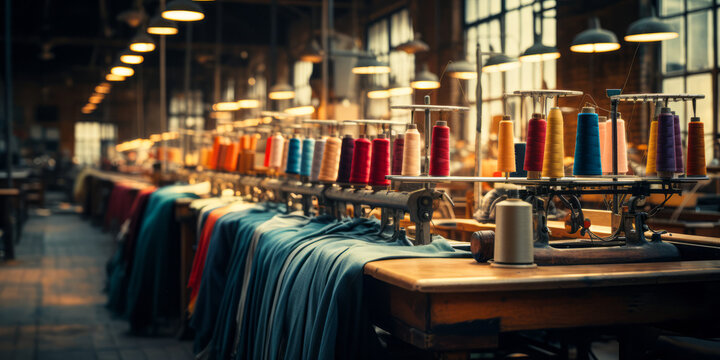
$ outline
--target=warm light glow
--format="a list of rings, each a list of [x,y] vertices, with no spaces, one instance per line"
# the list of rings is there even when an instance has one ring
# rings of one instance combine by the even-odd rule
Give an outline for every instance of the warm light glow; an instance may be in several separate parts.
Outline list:
[[[112,74],[107,74],[105,78],[108,81],[123,81],[125,80],[125,76],[116,75],[111,73]]]
[[[105,97],[100,94],[95,94],[88,99],[89,103],[95,104],[99,104],[103,99]]]
[[[430,81],[422,80],[420,81],[412,81],[411,83],[411,87],[415,89],[424,90],[436,89],[440,87],[440,82],[436,81]]]
[[[264,124],[268,124],[272,123],[273,119],[272,117],[263,117],[262,119],[262,123]]]
[[[176,132],[165,132],[163,133],[162,134],[162,139],[165,140],[170,140],[177,139],[178,137],[178,133]]]
[[[260,107],[260,101],[256,99],[242,99],[237,102],[239,106],[239,108],[244,109],[251,109]]]
[[[167,10],[162,12],[162,17],[169,20],[190,22],[188,21],[198,21],[204,19],[205,15],[203,13],[199,12],[184,10]]]
[[[322,62],[323,58],[324,57],[320,54],[313,54],[307,53],[309,54],[304,54],[300,56],[300,60],[302,61],[314,63],[318,63]]]
[[[129,46],[130,50],[137,52],[152,52],[155,48],[155,44],[151,43],[134,43]]]
[[[213,105],[212,108],[215,111],[235,111],[240,109],[241,108],[239,103],[237,102],[220,102]]]
[[[178,29],[173,27],[148,27],[147,29],[147,33],[154,35],[174,35],[178,33]]]
[[[570,50],[574,52],[585,53],[592,53],[607,52],[616,50],[620,48],[620,43],[596,43],[594,44],[582,44],[571,46]]]
[[[88,114],[92,113],[92,110],[88,109],[84,107],[85,108],[82,108],[81,112],[84,114]]]
[[[108,83],[102,83],[94,88],[96,93],[104,94],[108,94],[110,91],[110,84]]]
[[[120,76],[127,77],[134,75],[134,70],[130,67],[123,66],[119,65],[115,66],[111,69],[111,74]]]
[[[152,134],[150,137],[150,141],[154,142],[156,143],[161,141],[162,139],[162,138],[161,134]]]
[[[293,99],[295,96],[295,91],[284,90],[282,91],[278,91],[270,92],[268,95],[269,98],[273,100],[282,100]]]
[[[143,63],[144,59],[142,55],[130,54],[125,54],[120,56],[120,61],[127,64],[138,64]]]
[[[95,104],[90,103],[86,104],[83,108],[84,109],[89,109],[91,111],[95,110],[97,107],[97,105]]]
[[[549,60],[552,60],[560,58],[561,54],[558,52],[554,52],[552,53],[537,54],[520,56],[519,60],[523,62],[537,62]]]
[[[413,92],[413,88],[409,86],[400,86],[402,87],[398,87],[389,89],[390,96],[398,96],[411,95]]]
[[[292,115],[299,116],[310,115],[314,113],[315,109],[313,106],[307,105],[309,106],[301,106],[293,107],[285,109],[285,112]]]
[[[509,70],[516,68],[520,66],[520,64],[517,60],[512,62],[507,62],[494,65],[483,66],[482,71],[485,72],[501,72]]]
[[[374,74],[383,74],[390,73],[390,70],[391,71],[389,66],[365,66],[361,67],[356,67],[352,68],[352,73],[357,74],[365,75]]]
[[[464,80],[476,79],[477,77],[477,73],[475,72],[452,72],[448,74],[452,77]]]
[[[374,90],[368,91],[367,96],[368,98],[373,99],[386,99],[390,97],[390,92],[391,91],[382,89],[380,90]]]
[[[624,40],[630,42],[651,42],[667,40],[676,38],[680,35],[676,32],[661,32],[657,33],[640,34],[624,36]]]

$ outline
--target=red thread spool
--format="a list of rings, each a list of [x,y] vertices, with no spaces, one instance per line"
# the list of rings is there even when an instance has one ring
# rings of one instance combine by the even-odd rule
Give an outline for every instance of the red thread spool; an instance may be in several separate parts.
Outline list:
[[[438,121],[432,130],[431,151],[429,173],[430,176],[449,176],[450,173],[449,138],[450,129],[447,125],[446,121]]]
[[[386,186],[390,184],[390,180],[385,178],[390,173],[390,141],[386,139],[384,134],[380,134],[377,138],[372,141],[372,144],[370,174],[369,184],[372,186]]]
[[[350,183],[359,184],[367,184],[369,179],[371,147],[371,142],[361,134],[361,137],[355,140],[352,165],[350,179]]]
[[[269,167],[270,156],[271,150],[272,136],[268,136],[266,143],[265,154],[263,165],[265,167]]]
[[[687,170],[686,174],[689,176],[706,176],[707,174],[705,155],[704,126],[699,117],[692,117],[688,127],[687,154]]]
[[[535,113],[529,121],[527,127],[527,142],[523,169],[527,171],[535,171],[542,172],[544,153],[546,131],[546,122],[539,113]]]
[[[392,175],[401,175],[402,171],[403,158],[404,144],[405,140],[404,138],[404,134],[399,134],[397,138],[394,141],[393,153],[392,164]]]
[[[212,154],[211,153],[210,160],[208,166],[211,169],[215,170],[217,167],[220,148],[220,137],[218,136],[217,135],[214,139]]]
[[[218,158],[217,159],[216,170],[224,170],[225,159],[227,152],[228,148],[228,144],[223,144],[221,143],[220,145]]]

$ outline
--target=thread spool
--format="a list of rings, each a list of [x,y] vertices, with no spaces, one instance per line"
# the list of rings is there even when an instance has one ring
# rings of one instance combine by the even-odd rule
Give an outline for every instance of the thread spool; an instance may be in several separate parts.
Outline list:
[[[509,177],[526,177],[528,172],[523,169],[526,149],[526,142],[519,142],[514,144],[515,164],[516,171],[511,173]]]
[[[281,160],[281,166],[279,167],[279,171],[280,173],[284,173],[287,167],[288,158],[289,150],[289,144],[290,140],[291,139],[288,138],[284,139],[282,156]]]
[[[301,141],[298,137],[294,137],[290,139],[289,138],[287,147],[288,147],[287,163],[285,172],[288,174],[299,174],[301,165],[302,158],[301,145]]]
[[[338,183],[346,183],[350,182],[350,178],[351,174],[355,143],[355,138],[354,140],[350,134],[346,134],[342,140],[340,156],[340,160],[337,179],[336,179]]]
[[[552,178],[562,178],[564,175],[564,141],[563,137],[564,123],[562,112],[559,107],[552,107],[548,113],[546,137],[544,150],[543,169],[542,176]]]
[[[221,140],[219,136],[214,137],[212,153],[210,157],[209,166],[207,166],[211,169],[216,170],[219,156],[220,148],[220,140]]]
[[[421,172],[421,136],[415,124],[409,124],[405,134],[405,142],[403,152],[402,170],[401,173],[404,176],[419,176]]]
[[[269,167],[277,169],[281,168],[284,146],[284,139],[278,131],[272,138],[270,156]]]
[[[403,160],[403,156],[405,140],[405,134],[398,134],[394,141],[393,148],[392,167],[391,171],[392,175],[401,175],[402,173]]]
[[[450,152],[449,137],[450,131],[446,121],[441,120],[436,123],[432,130],[431,151],[430,157],[429,176],[450,176]]]
[[[302,155],[300,167],[300,175],[308,177],[311,175],[315,143],[315,140],[311,138],[305,138],[302,143],[302,149],[301,151]]]
[[[577,176],[587,176],[602,175],[602,169],[600,149],[598,117],[593,107],[584,107],[578,115],[577,128],[573,174]]]
[[[312,162],[312,167],[310,177],[310,181],[318,181],[318,179],[323,158],[324,148],[325,150],[326,139],[322,138],[315,142],[314,150]]]
[[[707,171],[705,157],[704,126],[699,117],[692,117],[688,127],[687,152],[687,176],[707,176]]]
[[[272,141],[272,136],[269,136],[266,140],[265,153],[264,157],[263,166],[267,168],[268,167],[270,166],[271,149]]]
[[[318,176],[318,181],[333,182],[337,179],[340,156],[341,144],[341,140],[336,137],[330,137],[326,139],[324,148],[320,170]]]
[[[650,126],[650,134],[648,142],[648,148],[646,164],[646,170],[645,175],[647,176],[656,175],[657,144],[658,132],[658,116],[652,119]]]
[[[617,149],[618,153],[617,158],[618,170],[618,174],[625,174],[628,170],[627,145],[625,121],[621,118],[621,114],[618,112],[616,125],[617,129]],[[603,173],[608,174],[613,174],[613,168],[612,161],[613,157],[612,136],[612,124],[608,121],[606,128],[606,134],[604,138],[605,143],[603,147],[601,144],[602,154],[602,165]]]
[[[240,145],[238,142],[234,142],[229,144],[227,149],[227,153],[225,159],[225,170],[231,172],[235,172],[239,153]]]
[[[656,170],[659,177],[667,178],[671,178],[676,169],[675,150],[675,142],[674,117],[668,108],[662,108],[658,121],[657,133],[656,164]]]
[[[369,180],[371,153],[371,143],[363,134],[361,137],[355,140],[350,178],[348,182],[355,184],[367,184]]]
[[[682,141],[679,116],[673,112],[674,128],[674,133],[675,165],[676,163],[675,170],[676,173],[684,173],[683,156]]]
[[[390,185],[390,180],[386,179],[386,176],[390,174],[390,141],[385,136],[385,134],[379,134],[377,138],[372,141],[369,185],[374,186],[386,186]]]
[[[509,198],[496,204],[496,228],[494,250],[494,259],[490,266],[508,268],[524,268],[535,267],[534,261],[532,206],[528,203],[517,198]]]
[[[219,171],[220,170],[224,170],[225,154],[226,156],[227,150],[227,144],[225,144],[221,142],[219,148],[219,152],[215,169]]]
[[[504,173],[508,176],[512,172],[516,171],[516,167],[514,143],[513,130],[513,124],[508,115],[505,115],[499,124],[498,139],[498,171]]]
[[[242,135],[239,139],[239,147],[238,156],[235,160],[236,166],[236,171],[241,173],[245,173],[245,167],[246,169],[245,161],[246,159],[244,155],[246,151],[246,141],[247,143],[246,137],[249,135]]]
[[[523,169],[527,171],[527,175],[528,179],[540,179],[543,166],[544,151],[546,132],[546,122],[539,113],[534,113],[528,123],[527,127],[526,148]]]
[[[612,171],[612,168],[608,169],[605,164],[607,164],[605,150],[604,152],[605,146],[605,139],[607,132],[608,125],[606,116],[599,116],[599,136],[600,142],[601,164],[603,173],[607,173],[608,171]]]
[[[250,142],[249,147],[245,154],[246,159],[245,164],[245,172],[253,172],[255,169],[255,156],[258,143],[258,136],[253,134],[250,138]]]

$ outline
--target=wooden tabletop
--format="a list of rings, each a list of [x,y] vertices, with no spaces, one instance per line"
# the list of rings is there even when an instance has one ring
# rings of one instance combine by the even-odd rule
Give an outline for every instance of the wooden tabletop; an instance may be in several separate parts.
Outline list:
[[[652,284],[720,280],[720,261],[685,261],[653,263],[553,266],[541,266],[531,269],[512,269],[496,268],[467,259],[415,258],[374,261],[365,265],[365,274],[407,290],[430,293],[445,292],[473,292],[554,289]]]

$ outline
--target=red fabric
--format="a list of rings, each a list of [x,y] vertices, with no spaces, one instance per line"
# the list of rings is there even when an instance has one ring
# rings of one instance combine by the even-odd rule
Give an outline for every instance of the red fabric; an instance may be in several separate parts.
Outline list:
[[[137,195],[139,190],[138,184],[119,181],[115,183],[108,202],[104,222],[104,228],[109,230],[114,220],[117,225],[122,224],[130,215],[130,210]]]
[[[135,242],[136,239],[140,230],[141,224],[147,204],[151,194],[157,189],[153,186],[149,186],[140,190],[134,200],[129,213],[129,225],[127,234],[125,240],[125,251],[127,262],[127,267],[130,268],[132,264]]]
[[[194,302],[199,290],[200,286],[210,239],[216,222],[219,218],[231,211],[231,207],[227,206],[212,210],[205,221],[197,247],[193,261],[192,269],[187,286],[191,289],[191,302]]]

